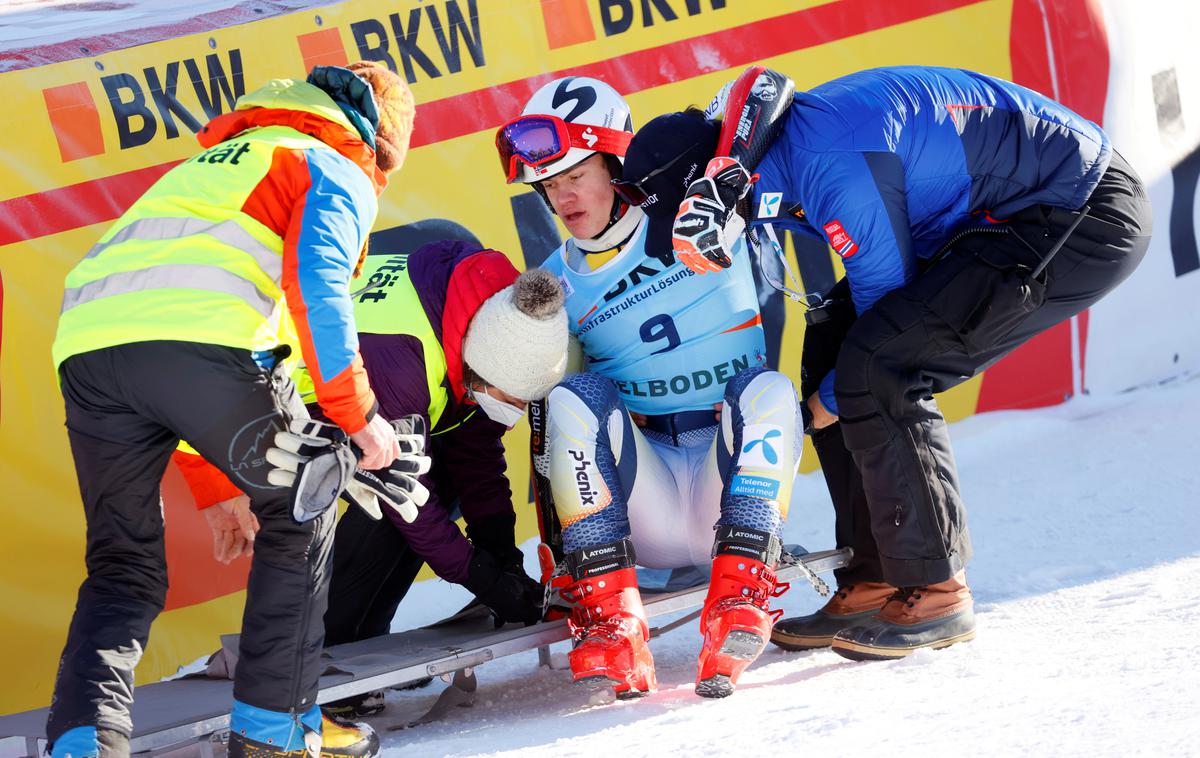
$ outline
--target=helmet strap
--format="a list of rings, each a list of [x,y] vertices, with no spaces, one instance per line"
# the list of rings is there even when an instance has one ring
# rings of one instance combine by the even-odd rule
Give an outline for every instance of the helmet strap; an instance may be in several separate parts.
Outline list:
[[[541,198],[552,216],[557,214],[544,189],[541,182],[531,182],[530,184]]]

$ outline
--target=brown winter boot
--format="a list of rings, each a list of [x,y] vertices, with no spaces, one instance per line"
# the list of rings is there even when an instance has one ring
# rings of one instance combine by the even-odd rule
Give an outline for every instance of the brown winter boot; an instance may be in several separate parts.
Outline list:
[[[860,582],[839,588],[822,608],[809,615],[784,619],[776,624],[771,636],[772,643],[785,650],[804,650],[828,647],[836,633],[859,622],[874,616],[897,589],[884,582]]]
[[[960,571],[949,580],[923,587],[899,588],[875,616],[841,631],[834,636],[831,645],[836,653],[852,660],[885,660],[904,657],[921,648],[937,649],[974,638],[976,630],[972,596],[965,580],[965,572]]]

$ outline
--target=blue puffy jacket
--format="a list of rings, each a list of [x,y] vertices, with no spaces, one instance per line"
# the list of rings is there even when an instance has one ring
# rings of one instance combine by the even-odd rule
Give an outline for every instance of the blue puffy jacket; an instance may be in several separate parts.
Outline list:
[[[1039,204],[1074,209],[1082,206],[1108,166],[1111,149],[1106,134],[1095,124],[1035,92],[1006,81],[964,70],[926,67],[893,67],[857,72],[796,95],[782,131],[755,170],[761,177],[754,187],[754,224],[767,223],[825,239],[843,259],[856,309],[861,314],[883,295],[914,278],[917,259],[931,257],[955,232],[971,224],[1002,220],[1015,211]],[[832,373],[821,383],[821,401],[836,414]]]

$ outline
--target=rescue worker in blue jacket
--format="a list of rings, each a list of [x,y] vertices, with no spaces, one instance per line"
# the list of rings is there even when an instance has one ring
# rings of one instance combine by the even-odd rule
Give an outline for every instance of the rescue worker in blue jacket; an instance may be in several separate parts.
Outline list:
[[[675,221],[672,244],[680,260],[698,273],[728,268],[730,243],[746,222],[755,236],[765,224],[824,239],[845,263],[846,280],[835,289],[830,319],[808,330],[803,361],[805,414],[837,509],[837,543],[854,547],[855,562],[839,575],[839,593],[815,615],[779,622],[772,639],[792,649],[827,646],[850,659],[888,659],[973,638],[973,606],[964,571],[972,551],[947,427],[933,396],[981,372],[1024,342],[1092,305],[1131,274],[1148,249],[1152,211],[1143,184],[1100,127],[1038,93],[1003,80],[970,71],[927,67],[880,68],[851,74],[798,94],[787,76],[754,66],[719,94],[709,114],[724,113],[721,141],[704,174],[690,186]]]

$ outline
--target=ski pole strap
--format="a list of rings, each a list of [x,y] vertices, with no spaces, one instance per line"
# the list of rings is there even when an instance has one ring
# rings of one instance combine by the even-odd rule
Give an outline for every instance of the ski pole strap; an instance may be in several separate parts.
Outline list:
[[[769,284],[798,302],[809,306],[813,295],[809,293],[801,293],[788,287],[789,282],[799,283],[800,279],[792,268],[784,249],[779,240],[773,225],[769,223],[762,225],[763,234],[771,251],[779,262],[784,273],[784,280],[777,282],[767,279]],[[762,243],[760,239],[759,249],[761,254]],[[764,278],[768,278],[765,270],[763,270]]]
[[[621,569],[633,568],[637,562],[632,542],[627,537],[617,541],[591,547],[587,547],[567,553],[565,559],[568,571],[575,581]]]
[[[714,558],[719,555],[731,554],[751,558],[773,568],[778,564],[782,550],[782,543],[773,533],[746,527],[718,525],[712,554]]]
[[[780,242],[772,224],[765,224],[760,226],[747,228],[747,233],[754,250],[762,279],[771,287],[804,307],[806,324],[813,325],[828,321],[831,317],[827,309],[836,304],[834,300],[828,298],[817,292],[802,292],[792,287],[792,282],[801,287],[799,278],[794,271]],[[771,265],[767,264],[770,259],[776,260],[783,275],[776,276]]]

